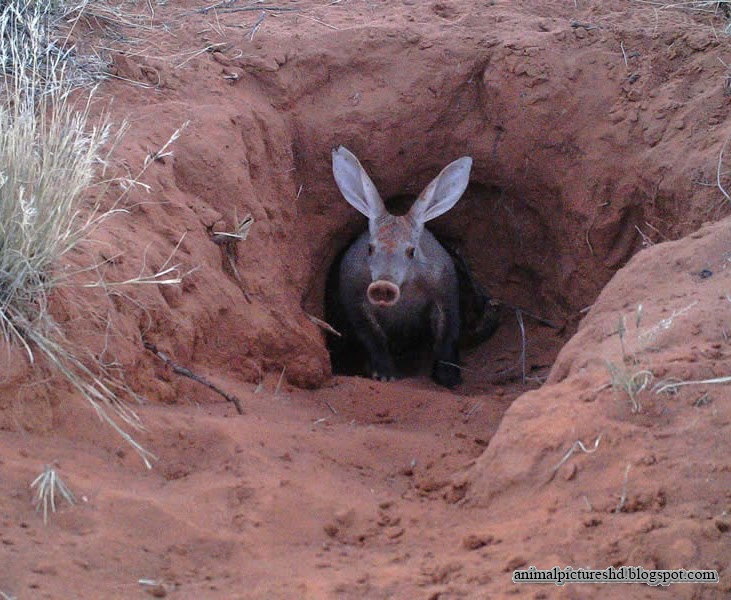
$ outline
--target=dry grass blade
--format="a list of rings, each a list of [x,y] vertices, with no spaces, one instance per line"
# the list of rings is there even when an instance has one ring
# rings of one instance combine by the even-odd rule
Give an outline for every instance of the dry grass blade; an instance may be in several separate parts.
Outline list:
[[[189,125],[190,121],[186,120],[170,137],[163,146],[154,152],[151,152],[146,158],[143,167],[143,169],[136,179],[139,179],[140,175],[144,172],[151,163],[155,161],[160,161],[169,156],[172,157],[174,153],[168,148],[179,138],[182,133]]]
[[[57,495],[71,505],[75,505],[75,498],[72,492],[58,474],[53,465],[46,465],[43,471],[30,485],[31,489],[35,489],[35,494],[33,502],[37,512],[42,508],[44,525],[48,523],[48,510],[50,506],[51,512],[56,512],[56,497]]]
[[[618,513],[622,511],[625,505],[627,498],[628,478],[631,467],[631,464],[628,463],[625,469],[623,486],[622,493],[619,498],[617,506],[613,510],[614,513]]]
[[[592,448],[587,448],[581,440],[576,440],[562,458],[552,470],[554,475],[567,460],[575,453],[580,450],[585,453],[588,454],[594,453],[598,448],[601,439],[603,434],[600,434],[595,440]]]
[[[713,1],[705,0],[688,0],[680,2],[663,2],[659,0],[635,0],[637,3],[650,5],[656,7],[660,10],[675,9],[681,9],[698,12],[712,14],[725,17],[729,17],[729,0],[717,0]]]
[[[284,376],[286,372],[286,366],[284,366],[278,380],[276,387],[274,391],[274,396],[275,398],[279,397],[280,390],[284,379]]]
[[[217,13],[224,14],[242,12],[260,11],[281,12],[297,12],[301,10],[300,8],[269,5],[261,5],[257,3],[255,6],[239,7],[221,6],[221,4],[200,9],[194,12],[204,13],[215,9]]]
[[[731,383],[731,376],[725,376],[721,377],[702,380],[685,381],[669,379],[658,383],[653,389],[657,394],[664,393],[677,393],[677,388],[690,385],[710,385]]]
[[[102,279],[96,282],[82,284],[81,287],[92,288],[98,287],[108,289],[115,287],[134,285],[178,285],[182,282],[182,278],[179,265],[173,265],[157,272],[149,275],[142,273],[136,277],[122,281],[117,282],[113,282]]]
[[[526,333],[524,323],[522,316],[522,312],[520,309],[516,309],[516,316],[519,326],[521,334],[521,381],[524,385],[526,382],[526,349],[527,345],[526,338]]]
[[[731,196],[726,190],[722,182],[722,175],[723,177],[722,168],[724,155],[728,144],[731,137],[727,137],[723,144],[719,155],[717,167],[717,186],[719,190],[723,195],[727,201],[731,201]]]

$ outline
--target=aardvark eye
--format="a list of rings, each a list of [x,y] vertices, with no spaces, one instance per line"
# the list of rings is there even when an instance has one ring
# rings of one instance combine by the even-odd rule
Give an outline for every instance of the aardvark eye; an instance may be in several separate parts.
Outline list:
[[[373,244],[369,244],[368,247],[368,254],[369,256],[373,255],[374,251],[374,246]]]
[[[409,259],[413,259],[415,255],[415,247],[411,246],[406,249],[406,254]]]

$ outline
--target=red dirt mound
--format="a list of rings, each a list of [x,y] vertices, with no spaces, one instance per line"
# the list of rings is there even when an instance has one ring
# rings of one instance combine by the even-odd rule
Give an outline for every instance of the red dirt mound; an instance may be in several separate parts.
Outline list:
[[[4,350],[0,391],[0,531],[4,552],[0,591],[21,598],[103,597],[258,598],[486,598],[511,594],[536,598],[655,597],[668,593],[645,585],[518,586],[510,581],[514,568],[566,566],[718,569],[720,584],[674,584],[673,598],[723,598],[729,595],[729,393],[722,383],[663,387],[672,377],[687,382],[728,375],[728,254],[730,223],[716,180],[727,181],[721,149],[731,130],[725,60],[729,43],[721,16],[662,9],[635,2],[378,2],[203,3],[190,1],[135,6],[145,19],[106,23],[102,18],[74,31],[79,47],[101,34],[112,47],[113,77],[100,88],[114,115],[131,126],[114,154],[117,179],[109,204],[150,159],[139,184],[125,193],[118,213],[59,269],[95,264],[108,287],[59,289],[52,301],[53,314],[84,357],[106,365],[147,401],[136,408],[146,428],[135,438],[158,457],[152,470],[42,363],[32,370],[20,349]],[[491,340],[467,352],[463,386],[449,393],[421,375],[386,384],[355,377],[332,377],[323,331],[309,317],[324,318],[325,279],[332,260],[366,223],[340,196],[330,174],[330,149],[342,143],[358,155],[385,197],[418,192],[450,160],[470,154],[474,161],[471,186],[456,208],[434,222],[434,231],[460,251],[479,282],[500,303],[501,327]],[[33,510],[28,484],[51,461],[78,498],[75,506],[60,504],[47,527]],[[243,417],[212,391],[175,374],[142,346],[145,341],[242,399]],[[182,285],[110,285],[174,266],[184,276]],[[227,251],[215,234],[232,230],[248,213],[255,219],[248,238]],[[514,307],[524,314],[526,373],[521,373],[522,338]]]

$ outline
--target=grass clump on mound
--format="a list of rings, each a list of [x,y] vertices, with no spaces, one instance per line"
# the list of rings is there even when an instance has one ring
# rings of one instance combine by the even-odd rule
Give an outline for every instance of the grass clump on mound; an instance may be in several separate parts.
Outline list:
[[[87,87],[104,78],[107,64],[96,54],[78,54],[67,38],[58,37],[62,27],[71,33],[81,15],[89,11],[90,0],[83,0],[79,3],[70,4],[63,0],[0,0],[0,41],[1,45],[0,68],[5,77],[21,75],[33,80],[35,85],[52,87],[58,84],[59,73],[63,72],[63,82],[72,87]]]
[[[104,148],[112,141],[110,122],[104,118],[93,126],[90,111],[91,92],[79,90],[79,77],[69,75],[77,69],[69,61],[70,54],[49,41],[48,19],[63,9],[62,2],[37,2],[18,0],[0,0],[0,202],[0,333],[7,342],[22,345],[32,364],[40,354],[71,383],[91,404],[99,416],[135,447],[149,468],[150,455],[123,428],[123,423],[139,428],[139,421],[134,411],[119,400],[114,391],[121,385],[98,364],[86,366],[47,311],[49,294],[54,287],[68,282],[55,268],[62,257],[88,237],[92,229],[113,212],[81,207],[87,190],[99,177],[105,164]]]

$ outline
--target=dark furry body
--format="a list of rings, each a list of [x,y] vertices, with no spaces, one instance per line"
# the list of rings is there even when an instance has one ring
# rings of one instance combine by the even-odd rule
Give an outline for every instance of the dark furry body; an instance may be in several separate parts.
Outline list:
[[[401,297],[394,306],[385,307],[373,305],[367,300],[366,291],[373,279],[368,260],[369,232],[363,232],[342,255],[337,275],[337,300],[340,308],[339,321],[365,350],[373,377],[389,380],[397,375],[396,359],[403,355],[416,354],[429,343],[433,352],[432,377],[443,386],[452,387],[461,382],[458,343],[460,327],[457,277],[452,259],[430,232],[424,230],[419,243],[418,260],[400,283]]]
[[[352,241],[336,257],[328,273],[326,284],[325,318],[343,337],[327,336],[334,371],[341,374],[361,375],[368,370],[365,364],[370,362],[367,351],[349,320],[341,298],[340,285],[341,271],[343,259],[356,240]],[[493,334],[498,325],[497,312],[484,290],[474,278],[466,262],[459,253],[446,244],[439,243],[449,254],[457,274],[460,322],[459,327],[460,342],[469,346],[483,342]],[[429,313],[425,306],[412,322],[394,323],[389,332],[388,351],[396,366],[398,374],[409,374],[420,371],[424,363],[433,359],[432,352],[435,342],[432,330],[429,326]],[[457,346],[455,358],[459,359],[459,351]]]

